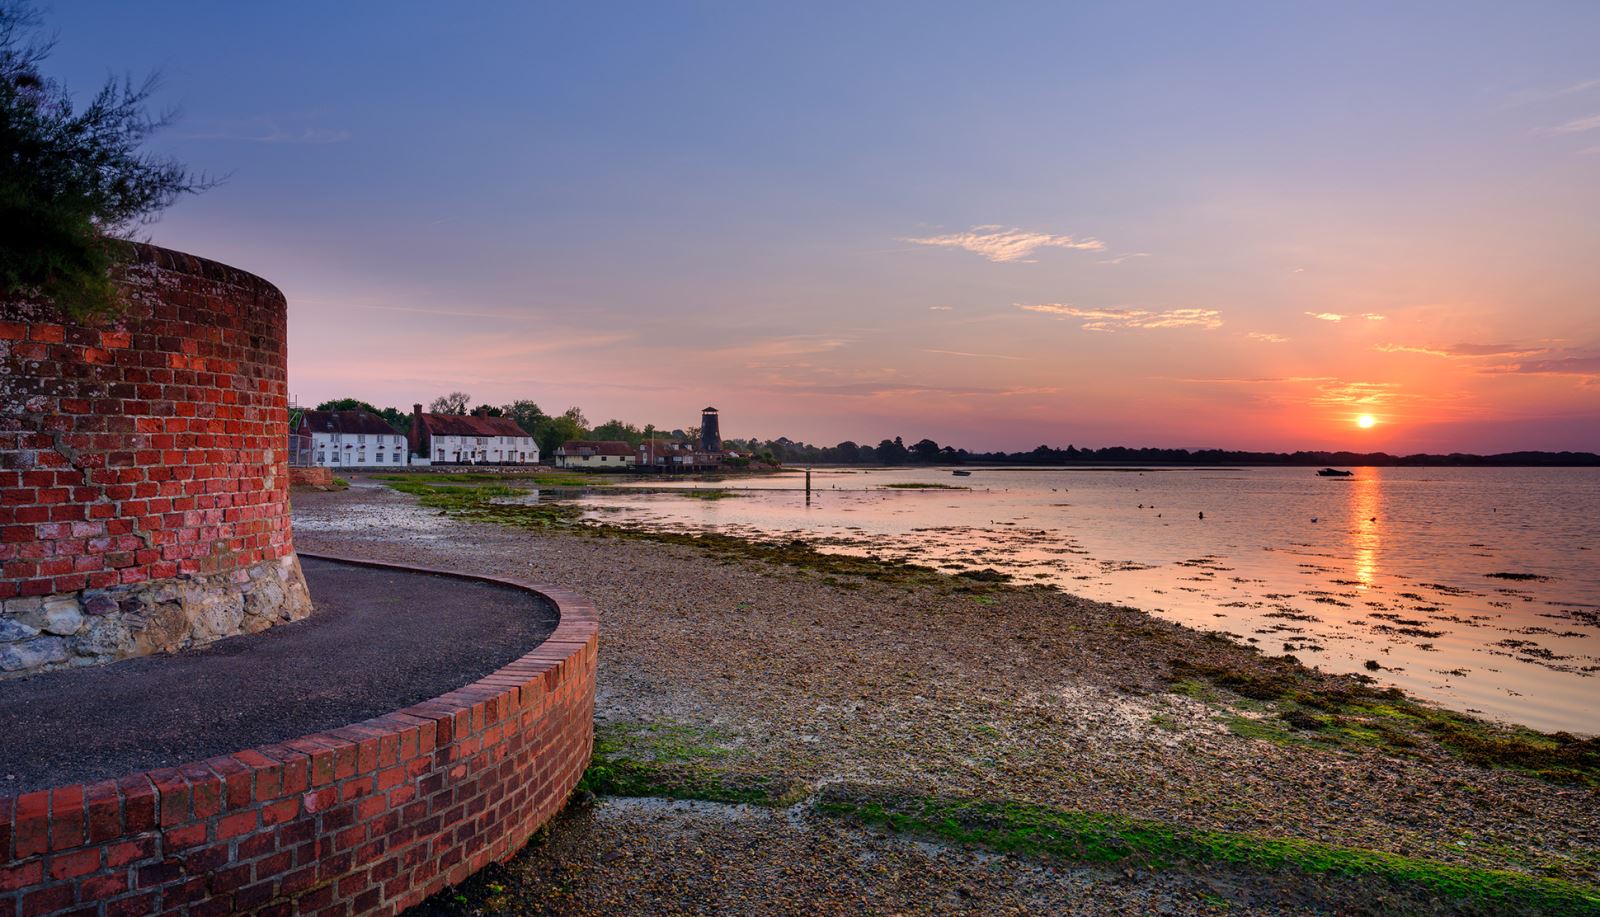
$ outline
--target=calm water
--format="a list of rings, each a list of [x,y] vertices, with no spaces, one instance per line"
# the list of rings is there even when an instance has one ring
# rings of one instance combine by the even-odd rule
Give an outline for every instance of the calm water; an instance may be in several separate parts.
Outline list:
[[[1600,471],[1592,469],[1357,469],[1353,479],[1318,479],[1310,469],[974,469],[966,479],[931,469],[816,470],[808,506],[799,474],[684,488],[736,488],[737,496],[717,501],[616,490],[583,498],[591,516],[616,524],[766,537],[803,538],[825,550],[909,560],[954,571],[989,567],[1096,599],[1126,603],[1199,628],[1221,631],[1273,654],[1287,652],[1328,671],[1364,673],[1450,706],[1546,730],[1600,733]],[[884,484],[929,483],[966,486],[970,490],[902,490]]]

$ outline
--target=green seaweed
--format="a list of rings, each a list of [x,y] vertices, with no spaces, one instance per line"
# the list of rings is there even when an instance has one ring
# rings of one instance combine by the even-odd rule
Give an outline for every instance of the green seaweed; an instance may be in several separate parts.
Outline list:
[[[388,483],[406,483],[455,486],[463,484],[491,483],[510,481],[529,483],[539,487],[597,487],[610,486],[614,482],[580,472],[512,472],[500,473],[478,472],[445,473],[435,472],[411,472],[374,475],[372,479]]]
[[[739,776],[717,763],[733,754],[724,737],[713,729],[668,721],[647,723],[614,724],[597,729],[591,763],[576,788],[597,795],[670,798],[767,805],[774,804],[779,794],[773,792],[774,782],[764,777]]]
[[[680,496],[695,499],[710,501],[741,497],[745,495],[735,491],[721,489],[708,489],[704,490],[696,489],[678,489],[664,491]]]
[[[1309,840],[1195,828],[1153,820],[1023,803],[898,794],[881,788],[835,784],[809,796],[809,808],[821,816],[847,819],[899,832],[1016,855],[1093,865],[1157,870],[1225,868],[1261,874],[1324,877],[1383,884],[1400,898],[1464,914],[1600,915],[1600,889],[1578,882],[1500,869],[1470,866]],[[605,727],[578,790],[599,795],[697,800],[776,807],[807,801],[804,788],[707,764],[729,752],[714,739],[716,732],[674,723]],[[649,757],[630,757],[628,753],[641,747]]]
[[[1384,852],[1293,838],[1274,838],[1245,833],[1196,829],[1143,819],[1009,802],[992,802],[941,798],[864,795],[844,789],[825,792],[816,807],[820,812],[894,830],[1021,855],[1051,857],[1079,863],[1155,869],[1224,866],[1263,874],[1284,872],[1381,882],[1403,893],[1422,893],[1463,913],[1600,914],[1600,889],[1560,879],[1531,876],[1511,871],[1470,867]]]
[[[1238,735],[1272,741],[1316,740],[1329,745],[1366,745],[1397,755],[1415,755],[1425,742],[1475,766],[1510,770],[1552,782],[1600,789],[1600,738],[1583,738],[1564,733],[1545,734],[1526,728],[1501,725],[1414,701],[1396,689],[1379,689],[1355,682],[1331,688],[1314,686],[1314,675],[1283,659],[1253,660],[1254,665],[1231,666],[1173,659],[1173,692],[1210,700],[1195,688],[1200,680],[1251,701],[1265,702],[1263,709],[1273,714],[1272,720],[1243,723],[1224,717],[1229,729]]]

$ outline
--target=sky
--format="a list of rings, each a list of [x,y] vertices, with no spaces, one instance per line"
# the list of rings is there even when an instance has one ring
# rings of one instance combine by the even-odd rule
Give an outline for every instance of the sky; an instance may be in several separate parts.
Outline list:
[[[530,398],[552,413],[577,404],[589,418],[686,428],[712,403],[728,436],[871,442],[898,435],[985,450],[1074,445],[1416,451],[1600,450],[1600,3],[679,3],[545,4],[58,2],[38,4],[58,42],[45,70],[85,95],[111,75],[161,73],[159,101],[181,113],[149,146],[227,181],[179,203],[141,232],[152,241],[253,271],[282,288],[290,303],[290,390],[302,405],[344,395],[401,408],[459,389],[483,404]]]

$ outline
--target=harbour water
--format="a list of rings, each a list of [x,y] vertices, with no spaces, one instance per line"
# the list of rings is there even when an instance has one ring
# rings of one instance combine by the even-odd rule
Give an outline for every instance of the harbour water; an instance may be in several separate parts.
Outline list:
[[[717,482],[666,482],[668,488],[728,491],[722,499],[686,499],[685,494],[611,488],[582,497],[587,513],[610,524],[809,541],[822,550],[906,560],[953,572],[988,568],[1099,600],[1124,603],[1335,672],[1360,673],[1451,707],[1548,731],[1600,732],[1600,469],[1359,468],[1351,478],[1319,478],[1308,468],[973,468],[967,478],[931,468],[816,469],[809,502],[799,473]]]

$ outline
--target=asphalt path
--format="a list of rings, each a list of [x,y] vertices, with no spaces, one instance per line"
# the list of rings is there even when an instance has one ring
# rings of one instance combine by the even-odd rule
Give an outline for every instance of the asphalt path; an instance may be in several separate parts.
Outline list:
[[[0,682],[0,798],[57,785],[86,782],[187,763],[342,726],[391,712],[462,687],[530,651],[553,632],[558,617],[551,604],[523,590],[436,575],[393,571],[307,558],[301,560],[316,611],[309,618],[252,635],[225,639],[204,648]]]

